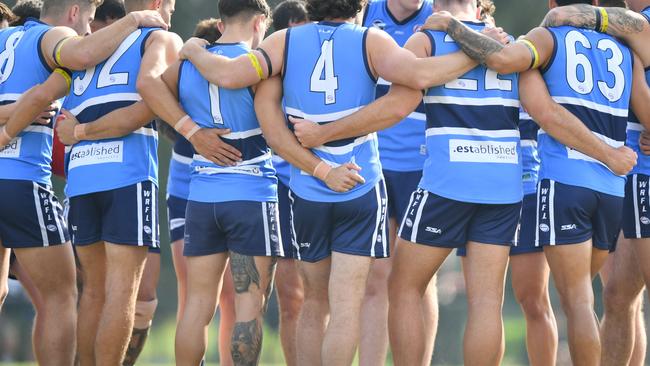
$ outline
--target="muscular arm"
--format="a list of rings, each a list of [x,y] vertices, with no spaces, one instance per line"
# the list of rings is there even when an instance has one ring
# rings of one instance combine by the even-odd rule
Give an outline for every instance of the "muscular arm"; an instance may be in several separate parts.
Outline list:
[[[191,61],[201,74],[205,78],[211,83],[229,89],[237,89],[255,85],[261,80],[256,69],[252,65],[251,61],[247,55],[243,55],[236,58],[230,58],[211,53],[205,49],[204,42],[198,41],[188,41],[183,47],[180,55]],[[272,76],[277,75],[281,72],[283,64],[286,30],[282,30],[274,33],[262,42],[260,48],[264,49],[271,60],[272,68],[272,74],[268,76],[268,65],[264,57],[261,52],[254,50],[252,52],[257,58],[265,78]]]
[[[172,64],[178,60],[178,53],[182,45],[182,41],[180,37],[174,33],[163,31],[157,31],[152,33],[147,42],[145,52],[142,59],[142,64],[138,75],[137,84],[137,90],[143,97],[147,95],[147,100],[150,100],[159,93],[162,86],[159,78],[168,68]],[[170,101],[168,94],[166,100]]]
[[[646,130],[650,130],[650,88],[645,77],[645,71],[638,56],[635,55],[633,74],[633,82],[631,100],[631,107],[634,113]]]
[[[377,74],[384,79],[397,84],[405,85],[414,89],[421,90],[444,84],[457,78],[476,67],[476,63],[461,51],[443,56],[428,57],[431,53],[430,42],[425,34],[418,32],[410,38],[405,48],[401,48],[388,34],[371,28],[368,32],[367,42],[368,54],[371,66]],[[426,54],[415,56],[411,50],[416,48],[429,50]]]
[[[606,10],[608,14],[608,24],[607,33],[615,37],[625,40],[638,54],[646,67],[650,65],[650,22],[642,15],[633,11],[622,8],[608,7]],[[595,29],[597,21],[596,10],[594,6],[583,4],[577,4],[553,8],[546,16],[542,23],[543,27],[553,27],[567,25],[582,28]]]
[[[127,36],[137,30],[139,26],[154,26],[165,27],[164,23],[157,12],[152,11],[132,12],[111,25],[85,37],[78,37],[75,31],[66,27],[54,27],[46,33],[41,43],[41,50],[48,64],[53,68],[57,67],[54,57],[55,48],[63,40],[70,37],[60,48],[60,56],[61,66],[74,70],[84,70],[92,67],[111,56]]]
[[[616,171],[615,165],[621,162],[616,161],[620,156],[615,148],[608,145],[593,133],[574,115],[553,100],[539,71],[531,70],[520,75],[520,96],[522,104],[530,115],[540,126],[543,130],[563,144],[604,163],[617,173],[623,175],[628,171]]]

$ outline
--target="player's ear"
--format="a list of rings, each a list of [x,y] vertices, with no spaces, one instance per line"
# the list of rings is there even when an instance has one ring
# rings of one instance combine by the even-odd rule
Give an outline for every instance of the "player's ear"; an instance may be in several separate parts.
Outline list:
[[[482,11],[480,7],[477,7],[476,12],[476,19],[478,20],[482,19]]]
[[[151,6],[151,10],[157,10],[161,8],[163,0],[153,0]]]
[[[77,20],[80,15],[80,7],[78,4],[74,4],[68,9],[67,16],[69,24],[76,24]]]
[[[552,9],[558,6],[555,0],[549,0],[548,5],[549,9]]]
[[[222,20],[220,19],[218,19],[217,24],[217,28],[222,35],[225,31],[225,26]]]

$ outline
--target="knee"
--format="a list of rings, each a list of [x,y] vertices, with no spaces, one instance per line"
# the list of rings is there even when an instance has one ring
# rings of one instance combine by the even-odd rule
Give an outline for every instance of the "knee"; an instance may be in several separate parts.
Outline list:
[[[388,294],[388,281],[387,277],[372,277],[368,282],[366,287],[366,291],[365,295],[367,299],[377,299],[382,297],[386,297]]]
[[[528,319],[537,320],[543,319],[548,317],[551,311],[550,306],[549,300],[542,294],[528,294],[528,296],[517,297],[517,299],[525,315]]]
[[[280,307],[282,318],[286,319],[290,319],[297,318],[299,312],[304,302],[305,298],[303,291],[299,288],[283,289],[281,292],[278,287],[278,296],[280,304]]]
[[[633,313],[637,307],[635,300],[636,296],[630,293],[622,286],[607,285],[604,290],[604,304],[605,312],[609,314],[625,312],[626,313]]]
[[[151,327],[152,322],[158,302],[158,299],[147,301],[136,301],[136,309],[134,321],[134,329],[147,329]]]

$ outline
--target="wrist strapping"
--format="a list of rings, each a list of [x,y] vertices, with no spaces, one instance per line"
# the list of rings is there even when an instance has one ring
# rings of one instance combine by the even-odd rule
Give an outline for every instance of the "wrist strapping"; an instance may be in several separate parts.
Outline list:
[[[180,134],[187,140],[189,141],[190,139],[200,128],[196,123],[192,121],[189,115],[185,115],[175,124],[174,129]]]
[[[331,166],[323,161],[320,161],[315,167],[312,175],[322,181],[325,181],[330,172],[331,172],[332,168]]]
[[[82,141],[87,139],[86,129],[86,125],[84,124],[78,124],[74,127],[73,134],[74,138],[78,141]]]

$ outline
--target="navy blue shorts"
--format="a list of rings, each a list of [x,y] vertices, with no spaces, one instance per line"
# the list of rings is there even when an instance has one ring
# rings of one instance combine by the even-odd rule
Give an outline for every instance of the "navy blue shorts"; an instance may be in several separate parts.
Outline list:
[[[279,180],[278,183],[278,204],[280,229],[284,254],[284,258],[291,259],[295,259],[296,250],[294,249],[291,237],[291,220],[290,209],[291,211],[289,196],[289,188]]]
[[[298,260],[309,262],[317,262],[330,256],[332,252],[378,258],[385,258],[389,256],[389,250],[386,226],[387,201],[385,184],[381,180],[373,189],[364,195],[353,200],[342,202],[318,202],[305,200],[291,192],[291,222],[293,247],[297,249],[296,256]]]
[[[63,209],[50,187],[45,186],[31,181],[17,180],[8,180],[0,179],[0,240],[5,248],[29,248],[44,247],[63,244],[69,241],[68,228],[63,213]]]
[[[69,219],[72,230],[73,244],[80,246],[89,245],[101,241],[122,245],[142,246],[159,248],[158,197],[158,189],[151,181],[145,181],[129,186],[113,190],[98,192],[70,198],[70,206]]]
[[[479,243],[509,246],[513,244],[521,212],[521,203],[509,204],[482,204],[462,202],[448,199],[419,188],[411,196],[409,208],[402,221],[399,231],[399,237],[403,239],[414,243],[443,248],[460,248],[465,246],[467,242],[471,241]]]
[[[622,227],[625,238],[630,239],[650,238],[650,194],[648,191],[650,188],[650,176],[639,174],[628,176],[626,184],[625,196],[623,208],[623,212]]]
[[[536,233],[537,198],[535,193],[524,196],[522,204],[521,216],[516,241],[510,251],[510,255],[515,255],[533,253],[543,252],[543,247],[540,245],[536,245],[535,237]]]
[[[385,178],[388,197],[388,213],[390,218],[394,218],[397,220],[401,220],[408,207],[410,199],[411,193],[417,189],[422,177],[422,171],[405,172],[401,172],[384,170],[383,173]]]
[[[184,256],[203,256],[232,251],[241,255],[254,256],[283,256],[283,251],[279,228],[277,203],[273,202],[238,201],[211,203],[204,203],[189,200],[187,205]]]
[[[185,218],[187,205],[188,201],[185,199],[170,195],[168,195],[167,198],[168,226],[171,243],[184,239],[185,229],[185,224],[186,220]]]
[[[624,197],[617,197],[581,187],[568,185],[546,179],[540,182],[537,195],[537,221],[536,240],[537,244],[542,246],[576,244],[582,243],[591,239],[594,247],[603,250],[611,250],[614,246],[620,230]]]

